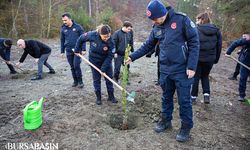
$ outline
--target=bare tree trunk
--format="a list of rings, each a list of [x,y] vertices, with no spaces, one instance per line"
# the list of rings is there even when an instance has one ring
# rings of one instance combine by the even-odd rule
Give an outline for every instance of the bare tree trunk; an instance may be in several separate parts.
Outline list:
[[[96,15],[96,21],[95,22],[96,26],[98,26],[100,21],[99,18],[99,14],[100,16],[99,11],[99,0],[95,0],[96,4],[96,12],[95,17]]]
[[[48,21],[47,32],[47,36],[45,37],[49,38],[51,25],[51,15],[52,7],[51,0],[49,0],[49,12]]]
[[[14,14],[14,9],[13,5],[14,5],[12,0],[11,0],[12,12],[12,16],[13,20],[12,24],[12,28],[9,33],[8,35],[9,37],[11,34],[11,38],[14,33],[16,39],[18,35],[18,33],[16,27],[16,20],[20,6],[21,6],[21,0],[19,0],[18,9],[17,7],[16,14]]]
[[[23,6],[24,12],[24,18],[26,29],[27,30],[29,30],[30,26],[29,28],[29,21],[27,12],[26,5]]]
[[[91,18],[92,14],[91,1],[92,0],[88,0],[89,6],[89,15]]]
[[[41,27],[40,34],[40,38],[44,37],[44,27],[45,29],[44,24],[44,0],[41,0],[41,15],[40,13],[41,17]]]

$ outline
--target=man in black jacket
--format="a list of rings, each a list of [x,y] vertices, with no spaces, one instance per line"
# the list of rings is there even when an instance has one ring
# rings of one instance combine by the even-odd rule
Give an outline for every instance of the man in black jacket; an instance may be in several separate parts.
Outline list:
[[[51,48],[48,46],[38,41],[34,40],[27,40],[19,39],[17,42],[17,46],[20,48],[24,49],[24,52],[21,57],[19,61],[16,65],[18,66],[22,63],[23,63],[27,55],[30,54],[31,56],[35,58],[35,60],[38,64],[38,71],[37,76],[34,77],[30,80],[38,80],[42,79],[43,65],[44,65],[49,69],[49,73],[51,74],[55,74],[55,72],[53,68],[47,63],[47,60],[49,56],[51,53]]]
[[[129,21],[125,21],[123,24],[123,27],[115,32],[113,35],[114,44],[115,44],[116,51],[114,55],[114,79],[115,79],[117,83],[119,79],[120,70],[122,63],[123,65],[124,59],[125,51],[128,45],[128,43],[131,47],[131,52],[133,52],[133,38],[132,25]]]

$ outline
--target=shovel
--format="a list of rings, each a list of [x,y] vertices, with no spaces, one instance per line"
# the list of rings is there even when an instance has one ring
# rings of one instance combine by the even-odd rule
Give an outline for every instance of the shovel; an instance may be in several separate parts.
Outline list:
[[[234,60],[235,61],[249,70],[250,70],[250,68],[246,65],[235,58],[233,56],[229,55],[225,55],[225,56]]]
[[[95,69],[102,75],[111,82],[117,87],[121,90],[126,92],[128,96],[127,99],[129,101],[134,103],[135,93],[134,91],[130,93],[127,91],[113,80],[98,68],[88,60],[82,55],[80,54],[75,54],[78,56],[88,64]]]
[[[16,65],[10,62],[8,63],[12,65],[13,65],[13,66],[22,71],[25,71]],[[8,64],[7,61],[1,58],[1,60],[7,64]]]

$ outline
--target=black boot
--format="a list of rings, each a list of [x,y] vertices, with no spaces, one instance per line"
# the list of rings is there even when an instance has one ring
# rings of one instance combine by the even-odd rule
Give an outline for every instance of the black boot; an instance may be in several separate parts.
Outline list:
[[[10,71],[10,74],[16,74],[17,73],[14,68],[11,64],[7,64],[8,67]]]
[[[108,101],[111,101],[113,103],[117,103],[118,102],[114,96],[114,92],[112,91],[108,91]]]
[[[78,84],[77,78],[75,77],[73,77],[74,83],[73,81],[72,87],[76,87]]]
[[[101,96],[101,91],[95,91],[96,97],[96,104],[98,105],[102,105]]]
[[[84,86],[82,79],[82,77],[79,77],[77,78],[78,82],[78,88],[83,88]]]
[[[161,114],[160,118],[157,124],[154,129],[155,132],[159,133],[165,131],[167,129],[168,129],[172,128],[172,124],[171,121],[167,121],[166,119],[166,115],[165,114]]]
[[[185,142],[189,140],[190,136],[190,134],[191,128],[187,127],[187,126],[182,124],[181,128],[179,132],[176,137],[176,140],[179,142]]]

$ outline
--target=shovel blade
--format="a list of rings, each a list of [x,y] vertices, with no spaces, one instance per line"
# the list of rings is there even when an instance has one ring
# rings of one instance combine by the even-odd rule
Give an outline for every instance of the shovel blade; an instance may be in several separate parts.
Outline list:
[[[134,91],[129,94],[128,95],[127,100],[130,102],[136,103],[134,102],[135,96],[136,95]]]

